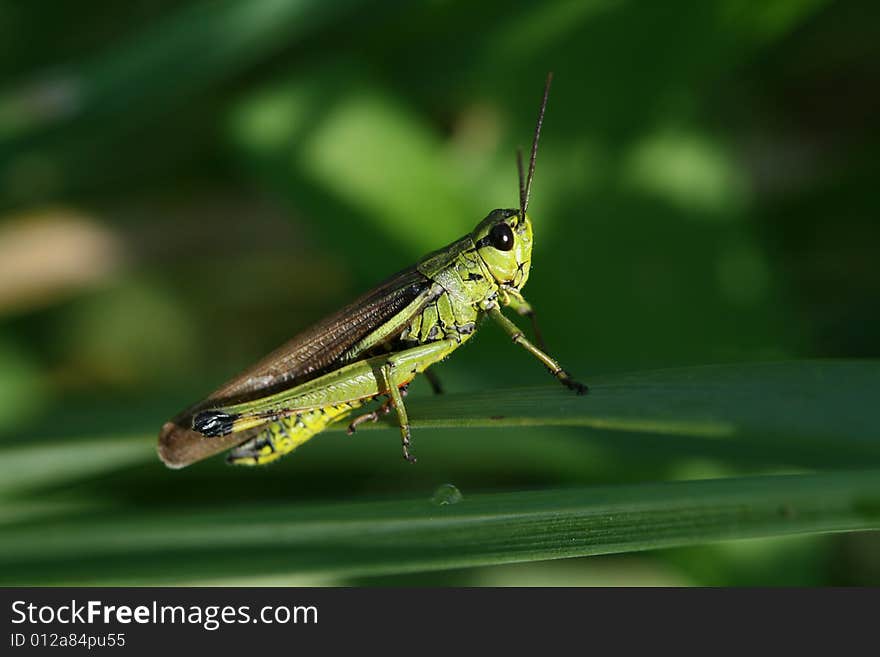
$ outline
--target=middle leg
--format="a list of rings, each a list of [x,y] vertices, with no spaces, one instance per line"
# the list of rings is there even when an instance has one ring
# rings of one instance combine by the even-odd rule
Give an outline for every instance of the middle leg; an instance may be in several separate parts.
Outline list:
[[[393,405],[390,395],[378,408],[370,412],[358,416],[352,420],[347,429],[347,435],[353,435],[359,425],[368,422],[377,422],[379,418],[389,413]],[[406,397],[409,386],[404,386],[400,388],[401,397]]]

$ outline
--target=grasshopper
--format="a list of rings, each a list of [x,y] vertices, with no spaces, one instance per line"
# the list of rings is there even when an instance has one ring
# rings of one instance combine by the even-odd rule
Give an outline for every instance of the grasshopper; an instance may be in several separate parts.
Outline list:
[[[427,369],[451,354],[472,336],[483,318],[490,317],[508,334],[512,341],[534,355],[563,385],[582,395],[588,388],[572,379],[559,363],[544,351],[533,310],[520,291],[529,277],[533,236],[528,207],[538,145],[553,74],[547,77],[532,143],[527,175],[524,175],[522,152],[518,150],[519,208],[493,210],[468,235],[423,258],[419,263],[397,274],[330,317],[308,329],[206,398],[165,424],[159,434],[158,453],[167,466],[177,469],[229,448],[228,463],[261,466],[291,452],[318,433],[371,401],[386,398],[376,410],[355,417],[349,424],[349,434],[363,423],[395,410],[400,427],[403,457],[410,462],[417,461],[410,450],[410,426],[403,398],[410,382],[424,372],[436,393],[440,385]],[[532,319],[537,345],[527,339],[521,330],[502,311],[503,306]]]

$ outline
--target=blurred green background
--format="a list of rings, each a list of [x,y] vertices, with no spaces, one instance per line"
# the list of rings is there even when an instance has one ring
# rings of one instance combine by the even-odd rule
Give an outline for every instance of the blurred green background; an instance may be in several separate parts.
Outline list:
[[[516,205],[515,148],[529,143],[546,71],[555,72],[532,196],[536,253],[526,296],[536,306],[550,351],[585,382],[600,374],[687,365],[804,358],[880,356],[880,289],[877,156],[880,133],[880,8],[872,2],[718,0],[714,2],[383,2],[292,0],[59,3],[39,1],[0,4],[0,459],[0,520],[7,535],[101,505],[107,525],[174,510],[411,496],[429,498],[437,485],[451,481],[464,493],[788,471],[800,466],[779,454],[741,454],[696,440],[669,441],[567,429],[422,430],[414,436],[419,465],[410,468],[400,459],[397,433],[379,430],[349,440],[339,432],[322,436],[276,466],[256,471],[228,468],[220,458],[172,473],[154,457],[155,435],[165,420],[318,318],[416,259],[464,234],[492,208]],[[308,584],[880,584],[879,536],[864,534],[748,541],[637,554],[366,578],[315,575]],[[489,325],[466,347],[435,369],[450,392],[547,383],[545,372]],[[301,580],[238,568],[223,576],[176,578],[183,583],[287,583]],[[89,565],[80,571],[23,568],[16,583],[95,582]],[[417,381],[411,395],[428,396],[427,384]]]

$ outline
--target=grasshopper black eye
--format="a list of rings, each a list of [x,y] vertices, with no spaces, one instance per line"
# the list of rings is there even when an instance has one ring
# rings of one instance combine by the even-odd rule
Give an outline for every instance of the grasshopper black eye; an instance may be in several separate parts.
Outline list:
[[[488,241],[494,248],[500,251],[510,251],[514,245],[514,235],[512,230],[506,222],[502,222],[493,226],[488,235]]]

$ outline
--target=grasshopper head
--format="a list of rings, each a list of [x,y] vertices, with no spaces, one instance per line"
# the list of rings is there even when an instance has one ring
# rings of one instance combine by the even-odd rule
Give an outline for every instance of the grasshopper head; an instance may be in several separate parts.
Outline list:
[[[531,259],[532,241],[532,231],[531,222],[526,214],[521,218],[521,212],[515,209],[495,209],[476,228],[471,235],[478,253],[496,282],[502,286],[520,289],[528,279]]]

